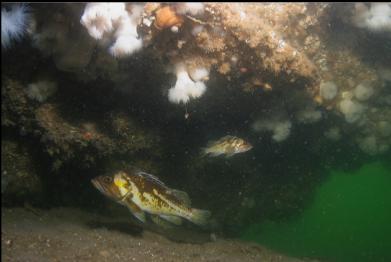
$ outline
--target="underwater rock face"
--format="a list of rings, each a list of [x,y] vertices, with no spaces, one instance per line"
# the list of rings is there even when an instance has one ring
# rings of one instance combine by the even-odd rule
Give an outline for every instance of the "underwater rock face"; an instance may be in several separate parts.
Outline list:
[[[47,94],[44,94],[40,91],[30,91],[31,86],[24,86],[19,82],[11,80],[4,80],[2,87],[2,94],[3,98],[2,109],[2,126],[16,128],[22,136],[29,134],[40,138],[40,140],[46,151],[54,160],[53,168],[57,169],[64,163],[70,160],[76,160],[81,151],[84,158],[78,159],[83,164],[89,164],[95,161],[96,157],[106,157],[115,154],[135,154],[143,150],[154,147],[158,142],[158,137],[151,132],[145,130],[137,123],[125,114],[113,111],[105,113],[105,119],[95,119],[79,121],[80,111],[75,111],[75,118],[61,117],[65,113],[61,112],[62,104],[51,100],[45,102]],[[103,130],[98,126],[107,126]],[[53,93],[53,90],[43,91],[46,92]],[[154,150],[153,156],[159,150]],[[41,100],[38,104],[36,100]]]
[[[293,90],[300,90],[306,98],[299,102],[295,101],[281,107],[300,113],[311,103],[327,109],[329,113],[339,115],[339,105],[347,99],[353,98],[370,106],[376,103],[375,95],[380,97],[384,90],[385,80],[380,79],[389,68],[380,61],[373,61],[374,66],[360,61],[361,51],[353,46],[357,41],[370,46],[365,30],[352,27],[345,35],[337,30],[332,30],[330,26],[348,27],[354,25],[365,29],[364,24],[382,21],[389,26],[383,17],[390,5],[372,5],[368,6],[344,4],[340,6],[326,3],[311,4],[297,3],[280,4],[276,3],[211,3],[199,4],[175,3],[171,4],[161,3],[135,4],[127,3],[83,4],[63,4],[46,9],[41,5],[37,5],[33,13],[33,22],[29,31],[33,44],[46,56],[52,58],[58,70],[72,73],[81,81],[85,83],[100,79],[106,79],[114,82],[116,87],[123,88],[135,79],[126,74],[134,66],[122,61],[132,57],[139,57],[145,54],[158,59],[168,71],[180,63],[199,88],[166,88],[162,91],[171,102],[188,104],[191,100],[197,100],[208,94],[210,79],[221,78],[229,85],[234,85],[241,90],[257,95],[279,91],[287,98]],[[360,121],[355,121],[359,117],[342,114],[347,123],[340,126],[342,134],[356,128],[353,141],[363,135],[364,125],[369,128],[370,114],[363,113]],[[112,49],[133,50],[131,37],[138,41],[135,52],[125,52],[119,57]],[[195,72],[202,72],[203,77],[197,77]],[[368,14],[373,14],[376,19],[372,21]],[[378,30],[376,37],[381,35],[384,30]],[[384,13],[378,12],[384,6]],[[383,106],[376,109],[382,112]],[[381,59],[387,61],[386,55]],[[381,69],[378,74],[376,67]]]
[[[24,133],[28,131],[32,131],[34,119],[33,111],[36,106],[30,102],[24,87],[20,82],[2,78],[2,102],[1,119],[2,127],[14,127],[19,128],[24,130]]]
[[[83,5],[75,5],[65,4],[59,9],[52,13],[49,9],[43,8],[39,14],[35,13],[35,25],[30,31],[33,46],[37,48],[46,56],[50,56],[52,57],[57,68],[62,71],[73,72],[77,72],[84,69],[90,62],[96,44],[86,33],[80,26],[75,26],[74,21],[80,19],[80,13]]]
[[[7,140],[2,139],[1,154],[1,185],[2,203],[24,202],[26,200],[30,199],[30,200],[39,198],[42,193],[43,187],[41,179],[38,175],[35,165],[30,152],[24,145],[15,141]]]
[[[55,165],[61,165],[61,162],[75,159],[80,154],[82,154],[86,162],[94,162],[97,157],[106,157],[115,154],[134,154],[141,150],[152,148],[153,144],[157,139],[148,132],[143,130],[135,123],[124,115],[112,113],[107,117],[106,124],[111,125],[110,134],[98,128],[104,123],[97,121],[85,121],[76,125],[62,118],[56,106],[51,104],[45,104],[36,110],[36,118],[40,127],[43,131],[41,140],[46,144],[47,152],[56,159]]]

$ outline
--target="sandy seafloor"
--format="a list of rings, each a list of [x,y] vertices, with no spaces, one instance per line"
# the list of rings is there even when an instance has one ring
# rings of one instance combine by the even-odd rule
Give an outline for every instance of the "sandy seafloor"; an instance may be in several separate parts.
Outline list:
[[[1,243],[2,253],[1,257],[2,261],[92,261],[96,262],[101,261],[271,261],[275,262],[279,261],[298,262],[303,260],[287,257],[267,249],[257,244],[247,243],[237,240],[218,238],[214,241],[199,244],[191,243],[183,243],[172,241],[161,235],[153,232],[132,227],[131,223],[122,220],[118,221],[93,213],[73,208],[58,208],[47,210],[24,208],[2,208],[2,238]]]

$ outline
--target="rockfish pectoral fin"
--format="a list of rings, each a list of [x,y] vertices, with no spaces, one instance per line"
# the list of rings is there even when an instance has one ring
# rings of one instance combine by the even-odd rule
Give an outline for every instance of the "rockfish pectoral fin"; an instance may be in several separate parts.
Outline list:
[[[160,215],[161,218],[165,219],[165,220],[170,222],[176,225],[181,225],[182,223],[182,219],[180,217],[176,216],[164,215]]]
[[[216,157],[221,155],[225,153],[222,152],[213,152],[210,154],[212,157]]]
[[[215,150],[212,148],[203,148],[202,151],[202,155],[205,156],[209,156],[216,157],[222,154],[223,154],[223,152],[216,150]]]
[[[151,213],[150,218],[154,224],[155,224],[162,228],[167,229],[172,229],[176,227],[171,223],[163,219],[160,216],[156,215],[152,215]]]
[[[142,210],[141,212],[132,212],[132,213],[137,219],[143,223],[146,223],[146,219],[145,214]]]
[[[211,212],[207,210],[193,209],[192,210],[192,215],[190,219],[191,221],[192,222],[198,225],[203,226],[207,224],[208,224],[210,216],[211,216]]]
[[[132,201],[128,199],[124,202],[124,205],[126,205],[132,214],[139,220],[143,223],[147,222],[146,221],[146,217],[144,211]]]

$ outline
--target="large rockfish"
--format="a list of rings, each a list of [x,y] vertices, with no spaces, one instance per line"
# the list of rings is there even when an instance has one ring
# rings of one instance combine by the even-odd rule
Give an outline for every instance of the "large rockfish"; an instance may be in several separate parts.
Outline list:
[[[116,173],[111,176],[100,176],[91,180],[94,186],[102,193],[115,201],[128,207],[134,216],[144,223],[146,222],[146,218],[145,213],[151,214],[153,222],[159,217],[177,225],[182,224],[182,218],[186,219],[198,225],[206,225],[211,214],[210,211],[191,208],[190,200],[186,192],[168,188],[167,186],[156,177],[152,175],[139,170],[132,170],[130,171],[121,171]]]

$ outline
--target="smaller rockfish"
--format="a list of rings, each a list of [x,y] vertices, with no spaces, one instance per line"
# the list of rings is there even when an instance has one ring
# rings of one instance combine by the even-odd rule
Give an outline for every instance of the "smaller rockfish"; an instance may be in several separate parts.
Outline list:
[[[238,153],[242,153],[248,151],[252,149],[252,145],[248,142],[240,138],[233,136],[229,136],[229,135],[223,137],[216,141],[209,142],[206,148],[203,149],[203,153],[206,155],[214,156],[213,157],[221,155],[225,155],[228,157],[230,157]]]
[[[186,192],[168,188],[167,186],[156,177],[152,175],[139,170],[132,170],[130,171],[120,171],[111,176],[100,176],[91,180],[93,184],[100,192],[117,202],[128,207],[132,214],[137,218],[144,223],[146,222],[146,213],[151,214],[151,221],[157,221],[158,218],[161,218],[179,226],[182,222],[182,218],[186,219],[198,225],[206,225],[211,214],[210,211],[191,208],[190,199]]]

